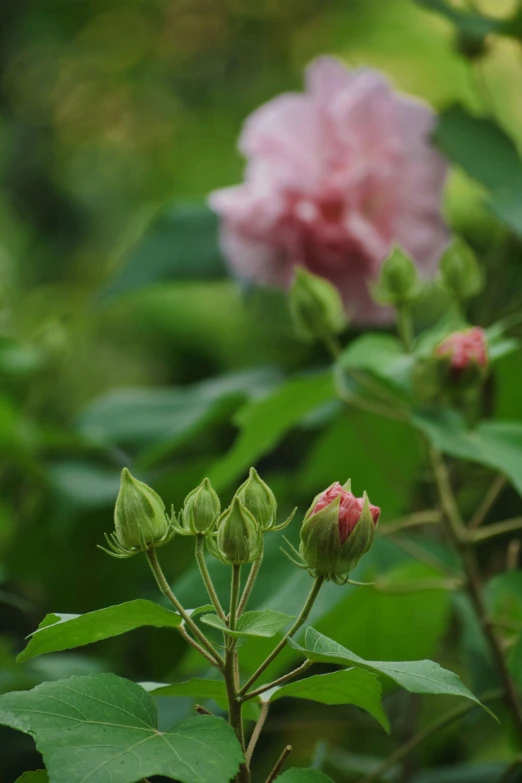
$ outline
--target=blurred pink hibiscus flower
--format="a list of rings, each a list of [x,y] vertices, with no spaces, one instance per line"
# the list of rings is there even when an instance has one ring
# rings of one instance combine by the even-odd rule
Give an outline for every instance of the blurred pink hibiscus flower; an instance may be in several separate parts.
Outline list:
[[[306,93],[285,93],[256,109],[246,121],[239,142],[239,149],[248,160],[244,184],[215,191],[209,196],[212,209],[222,217],[221,244],[232,270],[242,278],[286,288],[292,283],[294,265],[300,264],[332,281],[339,288],[348,314],[360,323],[384,322],[390,319],[390,311],[375,304],[369,295],[368,282],[374,280],[393,245],[400,245],[417,263],[423,277],[432,277],[449,237],[441,211],[441,199],[447,165],[428,140],[436,116],[424,102],[395,92],[382,73],[369,69],[350,70],[334,58],[323,57],[311,62],[306,72]]]

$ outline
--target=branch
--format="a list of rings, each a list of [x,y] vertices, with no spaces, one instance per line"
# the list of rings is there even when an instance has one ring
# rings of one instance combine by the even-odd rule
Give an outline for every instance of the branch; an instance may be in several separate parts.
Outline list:
[[[283,676],[247,694],[243,697],[243,701],[247,701],[273,688],[284,684],[290,681],[300,674],[304,672],[314,664],[311,660],[306,660],[302,665]]]
[[[477,543],[499,536],[522,529],[522,517],[518,517],[490,525],[479,530],[470,531],[468,535],[472,542]]]
[[[271,783],[275,780],[282,768],[292,750],[292,745],[287,745],[283,751],[272,771],[267,779],[266,783]]]
[[[270,706],[270,702],[267,701],[262,704],[260,715],[252,733],[249,743],[245,752],[245,759],[248,767],[250,765],[251,759],[262,730],[267,719]]]
[[[478,508],[468,524],[468,529],[474,530],[481,525],[498,497],[508,482],[502,474],[495,477]]]
[[[442,516],[439,510],[428,510],[411,514],[393,521],[385,525],[380,525],[378,529],[381,536],[389,536],[409,528],[423,525],[436,524],[441,522]]]
[[[442,716],[427,727],[421,730],[384,760],[374,771],[358,781],[358,783],[374,783],[383,777],[385,773],[401,761],[423,742],[431,736],[477,707],[476,703],[466,703],[456,708]],[[484,702],[502,698],[502,691],[491,691],[480,698]]]

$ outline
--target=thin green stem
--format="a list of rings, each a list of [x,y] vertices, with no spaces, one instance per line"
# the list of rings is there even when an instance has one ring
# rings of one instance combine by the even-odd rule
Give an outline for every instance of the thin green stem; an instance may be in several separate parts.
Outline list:
[[[288,757],[292,750],[292,745],[287,745],[281,754],[272,771],[267,779],[266,783],[273,783],[284,765]]]
[[[405,413],[375,401],[371,401],[356,395],[350,394],[347,395],[341,387],[337,383],[337,395],[340,399],[348,404],[367,412],[386,418],[402,422],[407,422],[408,418]]]
[[[247,605],[252,590],[262,564],[263,557],[263,553],[262,551],[258,558],[253,562],[239,605],[237,612],[237,616],[240,617],[243,613]]]
[[[331,357],[335,361],[339,357],[342,351],[342,347],[337,337],[333,335],[328,335],[323,337],[323,343],[325,346]]]
[[[306,660],[301,666],[277,679],[267,684],[266,684],[255,690],[250,692],[244,696],[243,701],[247,701],[277,686],[283,685],[303,673],[313,665],[313,661]]]
[[[234,730],[243,750],[245,749],[242,715],[242,704],[238,696],[236,681],[237,681],[236,645],[236,640],[229,636],[226,642],[224,676],[228,702],[229,722]],[[241,565],[233,565],[230,598],[230,608],[228,622],[230,630],[235,630],[240,587]],[[243,765],[238,775],[237,782],[246,783],[249,779],[249,773],[247,765]]]
[[[481,525],[498,497],[507,484],[507,479],[502,475],[497,475],[490,486],[478,508],[468,524],[468,529],[476,529]]]
[[[488,643],[496,669],[504,690],[504,698],[512,716],[518,735],[522,740],[522,707],[506,661],[501,640],[497,636],[494,625],[489,618],[484,598],[482,579],[474,548],[474,541],[469,538],[460,513],[443,457],[437,450],[431,449],[430,454],[435,478],[441,502],[447,521],[446,529],[456,550],[459,554],[466,577],[466,588],[485,637]]]
[[[231,588],[230,605],[229,620],[228,622],[230,630],[235,630],[237,618],[241,576],[241,565],[232,565],[232,579]],[[235,646],[235,640],[232,639],[232,646]]]
[[[405,517],[393,521],[387,524],[379,526],[379,534],[382,536],[388,536],[412,527],[440,523],[441,519],[441,513],[437,510],[417,512]]]
[[[196,537],[195,552],[196,560],[206,589],[210,599],[219,617],[226,623],[226,616],[220,602],[207,567],[205,557],[205,536],[199,533]]]
[[[358,783],[374,783],[384,777],[387,772],[400,762],[427,739],[469,712],[477,707],[477,704],[468,702],[453,709],[416,734],[384,760],[381,764],[368,775],[358,781]],[[502,697],[502,692],[498,691],[492,691],[481,697],[481,702],[491,701]]]
[[[240,690],[239,695],[244,696],[261,675],[285,647],[289,638],[293,637],[298,630],[307,620],[311,610],[321,588],[325,581],[325,577],[321,575],[316,578],[304,606],[296,620],[284,637],[254,673]]]
[[[270,702],[267,701],[262,704],[259,717],[257,721],[251,736],[245,753],[245,757],[247,765],[250,766],[251,759],[262,730],[266,721],[270,707]]]
[[[517,517],[512,519],[511,519],[491,525],[475,531],[469,532],[469,538],[471,542],[478,543],[502,535],[522,529],[522,517]]]
[[[410,308],[408,304],[403,304],[397,308],[397,330],[407,352],[410,353],[414,350],[414,342],[413,327]]]
[[[147,559],[160,590],[166,598],[170,601],[189,629],[200,643],[202,648],[209,654],[204,657],[210,658],[212,663],[218,668],[222,669],[224,665],[224,661],[210,642],[191,618],[172,591],[166,579],[157,557],[156,551],[153,547],[146,552]],[[184,636],[187,638],[188,634]]]

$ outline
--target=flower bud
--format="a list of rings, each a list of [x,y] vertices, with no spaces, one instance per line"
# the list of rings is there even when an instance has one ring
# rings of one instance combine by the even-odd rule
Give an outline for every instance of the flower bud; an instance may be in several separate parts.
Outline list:
[[[272,529],[276,524],[277,503],[274,494],[270,488],[260,477],[256,470],[252,467],[249,472],[249,477],[241,486],[236,493],[243,506],[250,512],[260,527],[265,531]]]
[[[410,257],[399,247],[395,247],[382,265],[379,280],[372,290],[374,297],[378,303],[386,305],[401,306],[414,300],[419,292],[419,285],[417,267]]]
[[[146,551],[151,548],[167,543],[172,537],[174,533],[171,522],[166,515],[164,503],[158,494],[146,484],[134,478],[126,467],[121,474],[120,488],[115,505],[114,518],[115,532],[106,538],[112,551],[107,553],[120,557],[129,557],[140,551]]]
[[[195,535],[200,534],[205,534],[211,531],[218,519],[221,507],[220,501],[208,478],[205,478],[197,488],[193,490],[187,495],[181,516],[181,528],[178,532]]]
[[[235,565],[245,564],[253,561],[260,554],[262,546],[262,529],[250,512],[244,506],[236,495],[231,504],[220,516],[217,525],[217,532],[207,537],[207,544],[210,552],[226,564]]]
[[[355,568],[361,557],[372,547],[376,527],[380,514],[380,509],[370,504],[365,492],[363,498],[357,498],[352,494],[348,485],[342,486],[337,482],[315,498],[303,521],[301,532],[300,556],[314,575],[322,575],[337,582],[346,581],[350,572]]]
[[[326,279],[308,272],[304,267],[297,266],[293,283],[289,295],[289,306],[296,333],[303,339],[309,341],[320,340],[330,337],[341,332],[346,325],[346,319],[341,298],[337,288]]]
[[[453,333],[447,337],[435,348],[434,355],[438,362],[442,372],[442,381],[449,381],[460,386],[467,386],[483,380],[487,373],[489,361],[486,336],[484,330],[479,327],[473,327],[466,330]]]
[[[457,237],[446,250],[440,261],[440,281],[445,289],[449,291],[458,301],[464,301],[480,293],[484,283],[482,271],[478,263],[474,252],[464,240]]]

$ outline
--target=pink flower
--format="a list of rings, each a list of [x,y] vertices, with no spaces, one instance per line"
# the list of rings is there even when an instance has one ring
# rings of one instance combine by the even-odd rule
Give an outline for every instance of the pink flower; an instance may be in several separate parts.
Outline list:
[[[212,192],[209,203],[222,218],[221,245],[232,268],[240,277],[286,288],[292,283],[294,265],[299,264],[337,284],[348,313],[359,322],[388,321],[391,311],[373,304],[367,283],[377,277],[381,264],[396,243],[416,260],[425,276],[432,276],[447,241],[447,230],[441,214],[441,194],[447,169],[440,155],[428,144],[435,116],[426,104],[394,92],[383,74],[370,69],[349,70],[333,58],[326,57],[315,60],[306,71],[306,93],[286,93],[261,106],[246,121],[238,146],[248,160],[244,184]]]
[[[482,370],[486,370],[488,363],[487,341],[484,330],[479,327],[473,327],[466,330],[453,333],[443,340],[435,349],[435,356],[449,361],[450,369],[455,378],[459,378],[469,367],[477,367]]]
[[[315,504],[311,512],[310,517],[330,505],[340,494],[341,498],[338,519],[339,536],[341,545],[344,544],[347,539],[353,531],[361,517],[364,502],[364,498],[358,498],[343,488],[339,482],[335,482],[328,489],[324,491]],[[378,520],[381,512],[380,508],[370,504],[369,507],[374,524],[377,525]]]

